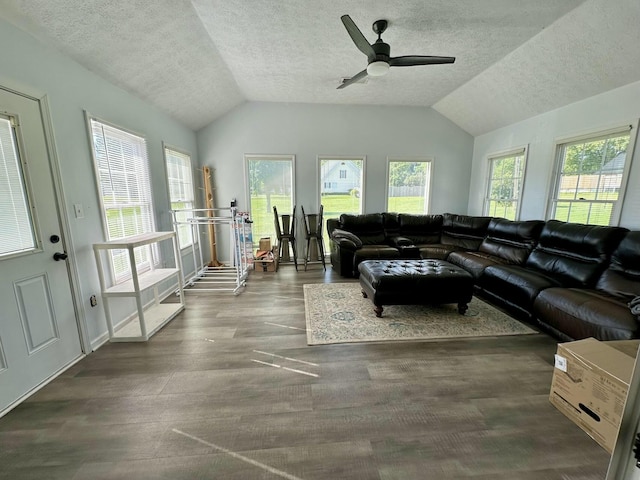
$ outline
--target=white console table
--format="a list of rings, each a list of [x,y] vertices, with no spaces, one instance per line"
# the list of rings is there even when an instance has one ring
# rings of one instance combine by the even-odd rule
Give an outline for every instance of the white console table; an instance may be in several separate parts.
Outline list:
[[[175,232],[153,232],[129,237],[121,239],[99,243],[93,245],[99,276],[102,300],[111,342],[146,341],[155,333],[185,308],[184,300],[183,281],[180,252]],[[132,278],[126,281],[108,286],[103,263],[103,254],[109,250],[127,250]],[[137,309],[137,315],[118,328],[114,328],[109,301],[119,297],[130,297],[135,298]],[[176,268],[154,268],[152,245],[159,242],[172,239]],[[158,285],[163,282],[174,278],[178,290],[179,302],[173,303],[161,303],[158,294]],[[134,252],[135,248],[147,246],[151,269],[138,274]],[[149,305],[143,305],[142,294],[147,291],[153,291],[154,301]]]

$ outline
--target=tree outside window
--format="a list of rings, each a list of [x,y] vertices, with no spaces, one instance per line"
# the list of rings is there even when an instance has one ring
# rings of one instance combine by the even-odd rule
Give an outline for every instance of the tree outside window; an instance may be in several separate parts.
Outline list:
[[[617,221],[614,214],[617,203],[620,198],[623,184],[630,136],[629,131],[624,131],[558,145],[558,173],[551,205],[551,218],[563,221],[601,225],[610,225]]]
[[[524,179],[525,169],[525,149],[517,149],[519,150],[503,154],[489,157],[489,175],[484,210],[484,214],[488,216],[499,217],[505,218],[511,220],[516,220],[519,215],[519,208]]]

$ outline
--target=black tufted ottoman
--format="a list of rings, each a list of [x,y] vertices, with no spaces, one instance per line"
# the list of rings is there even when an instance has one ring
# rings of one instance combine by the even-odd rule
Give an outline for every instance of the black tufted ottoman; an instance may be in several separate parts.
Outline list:
[[[424,260],[369,260],[361,262],[358,267],[360,274],[359,279],[363,296],[371,299],[375,306],[374,310],[377,317],[382,317],[383,305],[441,304],[457,303],[459,313],[464,314],[467,309],[467,304],[471,301],[473,292],[473,278],[471,274],[457,266],[442,260],[422,259]]]

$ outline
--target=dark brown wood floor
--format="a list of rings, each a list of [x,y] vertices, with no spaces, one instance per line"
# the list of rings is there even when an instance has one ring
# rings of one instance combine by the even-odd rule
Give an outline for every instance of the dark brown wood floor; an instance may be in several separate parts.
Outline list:
[[[306,346],[302,284],[345,281],[316,265],[298,273],[290,266],[283,266],[278,273],[251,273],[246,290],[239,296],[215,293],[188,294],[186,311],[145,344],[106,344],[0,420],[0,479],[241,479],[366,479],[589,480],[604,479],[610,456],[547,401],[557,341],[543,334],[493,338],[402,343]]]

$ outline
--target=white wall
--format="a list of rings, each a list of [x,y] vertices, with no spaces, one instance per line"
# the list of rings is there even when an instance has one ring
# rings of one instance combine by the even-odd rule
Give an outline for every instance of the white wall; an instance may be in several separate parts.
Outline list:
[[[85,119],[84,110],[103,119],[146,136],[151,166],[151,175],[158,230],[171,230],[168,195],[166,185],[162,141],[189,151],[197,163],[197,150],[195,133],[152,106],[114,86],[10,24],[0,20],[0,84],[18,90],[48,96],[54,132],[54,139],[61,170],[67,210],[71,223],[70,228],[75,251],[70,252],[76,259],[81,280],[81,307],[85,316],[90,340],[95,345],[104,340],[107,330],[102,305],[92,309],[89,304],[90,295],[95,294],[99,297],[99,284],[91,244],[105,240],[99,212],[99,203]],[[73,212],[73,204],[83,204],[85,218],[76,219]]]
[[[433,171],[431,213],[451,212],[466,213],[467,208],[473,138],[433,109],[418,107],[400,107],[262,103],[251,102],[242,105],[198,132],[198,148],[202,162],[214,168],[214,184],[217,207],[228,206],[231,198],[237,198],[240,209],[247,209],[243,163],[244,154],[296,154],[296,204],[304,206],[306,211],[317,211],[319,200],[317,155],[343,155],[366,156],[365,175],[365,213],[384,212],[386,191],[386,156],[418,156],[434,158]]]
[[[525,182],[522,200],[521,219],[544,219],[552,178],[555,156],[555,141],[560,138],[593,132],[636,122],[640,114],[640,82],[637,82],[534,117],[480,136],[475,139],[468,210],[469,214],[478,215],[482,213],[483,197],[485,193],[488,164],[486,159],[490,154],[529,144]],[[632,229],[640,229],[640,146],[636,142],[620,225]],[[637,132],[633,129],[632,136],[636,136]]]

